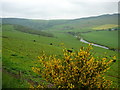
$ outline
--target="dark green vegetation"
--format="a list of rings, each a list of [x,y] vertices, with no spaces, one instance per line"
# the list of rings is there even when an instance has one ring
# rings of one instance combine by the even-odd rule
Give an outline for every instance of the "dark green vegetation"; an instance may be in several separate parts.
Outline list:
[[[30,28],[23,26],[18,25],[14,25],[15,30],[16,30],[27,33],[39,35],[43,36],[52,37],[53,37],[53,35],[49,33],[44,32],[39,30],[34,30]]]
[[[3,19],[2,31],[2,35],[0,38],[2,37],[2,45],[3,43],[2,50],[2,65],[4,69],[3,74],[4,75],[3,80],[3,88],[10,87],[15,87],[10,84],[16,85],[18,87],[29,87],[29,83],[35,84],[38,83],[45,82],[43,83],[48,84],[50,83],[44,81],[41,77],[34,73],[33,72],[31,68],[35,65],[36,61],[38,60],[37,57],[43,54],[43,50],[48,55],[55,54],[59,57],[63,56],[62,55],[62,48],[61,43],[64,43],[65,47],[74,51],[78,50],[82,46],[86,47],[88,45],[86,44],[81,42],[76,38],[72,35],[79,35],[86,39],[87,40],[113,48],[117,48],[117,31],[96,31],[92,28],[97,27],[106,24],[113,24],[117,25],[118,24],[117,19],[118,19],[117,14],[112,14],[114,15],[104,15],[96,17],[92,17],[88,18],[71,20],[37,20],[21,19],[13,18],[15,19],[9,18]],[[118,71],[118,60],[112,64],[110,70],[105,74],[106,78],[108,78],[113,81],[113,83],[112,87],[118,87],[118,76],[119,78]],[[104,55],[106,51],[108,56],[117,55],[119,54],[115,51],[109,50],[97,47],[94,47],[93,53],[94,52],[100,56]],[[22,77],[23,78],[16,78],[15,75]],[[80,33],[83,32],[89,32],[87,31],[92,31],[94,32],[84,33]],[[5,81],[9,78],[9,82]]]

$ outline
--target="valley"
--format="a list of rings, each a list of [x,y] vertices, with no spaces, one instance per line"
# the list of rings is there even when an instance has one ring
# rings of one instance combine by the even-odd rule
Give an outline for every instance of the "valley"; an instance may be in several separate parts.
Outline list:
[[[107,79],[112,80],[113,84],[112,83],[111,88],[118,88],[119,85],[118,80],[120,76],[119,76],[118,72],[120,71],[118,68],[119,60],[118,52],[113,49],[120,50],[118,38],[119,37],[120,29],[118,26],[118,14],[114,14],[110,15],[104,15],[93,17],[84,18],[69,20],[34,20],[15,18],[3,18],[2,21],[3,21],[2,26],[2,36],[0,36],[1,39],[2,37],[2,67],[3,71],[2,76],[3,74],[3,80],[2,87],[5,88],[28,88],[30,87],[29,83],[35,85],[43,83],[48,85],[52,84],[44,80],[41,75],[39,75],[33,72],[32,69],[36,64],[38,60],[38,56],[41,56],[44,51],[47,56],[51,55],[55,55],[61,59],[63,55],[63,51],[62,51],[64,47],[68,49],[68,50],[77,51],[82,47],[88,47],[87,43],[80,42],[81,37],[83,39],[93,43],[105,46],[110,48],[112,50],[102,48],[100,47],[93,46],[93,48],[92,52],[97,56],[94,57],[107,55],[109,57],[113,56],[117,56],[117,58],[116,62],[113,62],[109,70],[104,75]],[[9,84],[13,82],[13,85]],[[114,30],[112,32],[112,29],[116,29]],[[83,33],[86,32],[88,33]]]

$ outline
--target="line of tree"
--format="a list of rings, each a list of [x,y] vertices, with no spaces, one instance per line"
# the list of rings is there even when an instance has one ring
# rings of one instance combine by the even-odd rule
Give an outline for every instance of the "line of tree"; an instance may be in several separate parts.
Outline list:
[[[24,26],[18,25],[14,25],[15,30],[16,30],[27,33],[39,35],[43,36],[52,37],[53,37],[53,34],[44,32],[39,30],[34,30],[30,28]]]

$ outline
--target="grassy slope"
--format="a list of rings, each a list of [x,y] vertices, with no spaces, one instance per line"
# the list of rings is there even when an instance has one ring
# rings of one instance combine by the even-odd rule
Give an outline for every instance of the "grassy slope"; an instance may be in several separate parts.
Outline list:
[[[55,25],[62,24],[68,22],[68,20],[37,20],[29,19],[15,18],[2,18],[2,23],[5,24],[12,24],[26,26],[33,29],[39,30],[43,30],[47,28],[49,28]]]
[[[85,33],[80,35],[84,38],[84,39],[94,43],[96,43],[107,46],[111,48],[116,48],[117,50],[118,46],[118,31],[97,31],[99,32],[94,31],[96,32]]]
[[[35,35],[25,33],[14,30],[13,26],[11,25],[7,25],[3,26],[3,67],[7,69],[10,72],[14,72],[12,73],[18,74],[19,71],[22,71],[24,73],[24,77],[32,76],[36,76],[37,75],[33,73],[31,69],[32,65],[33,67],[36,60],[37,60],[37,56],[41,55],[43,50],[49,55],[54,54],[56,54],[60,56],[62,51],[62,46],[61,48],[60,43],[65,42],[66,42],[66,45],[68,45],[71,43],[68,43],[70,39],[71,38],[64,40],[62,39],[65,37],[69,37],[69,34],[64,36],[63,38],[59,39],[57,38],[59,38],[56,34],[56,38],[51,38]],[[76,40],[78,39],[72,39],[75,43],[79,43],[80,42]],[[33,42],[33,40],[36,40],[36,42]],[[50,45],[50,43],[53,43],[53,45]],[[3,79],[4,81],[4,76]],[[74,45],[75,47],[75,44]],[[39,78],[38,79],[39,81]]]
[[[100,26],[102,26],[106,24],[110,25],[113,24],[111,25],[115,24],[113,25],[118,25],[118,15],[114,14],[115,15],[104,15],[96,17],[91,17],[78,19],[74,19],[72,20],[67,23],[53,26],[51,29],[52,30],[58,30],[64,32],[83,32],[87,31],[94,30],[93,28]]]
[[[5,72],[3,72],[2,75],[3,76],[2,79],[3,77],[2,88],[12,88],[10,87],[15,88],[28,88],[29,86],[27,82],[25,81],[23,82],[22,80],[15,78],[11,75]],[[12,84],[11,85],[11,83],[12,83]]]
[[[95,27],[102,25],[109,24],[113,24],[117,25],[118,23],[118,14],[113,14],[109,15],[109,14],[107,15],[103,15],[94,17],[82,18],[75,19],[65,20],[34,20],[30,19],[32,20],[27,19],[11,18],[3,18],[3,24],[14,24],[26,26],[31,28],[41,30],[45,30],[50,28],[55,30],[55,29],[59,30],[70,31],[78,32],[83,31],[88,31]]]
[[[53,35],[49,33],[43,32],[45,31],[38,30],[34,30],[34,29],[23,26],[19,25],[14,25],[15,30],[21,31],[21,32],[33,34],[38,35],[49,37],[53,37]]]
[[[106,24],[104,25],[99,26],[92,28],[95,30],[107,29],[112,28],[118,27],[118,25],[112,24]]]
[[[31,67],[35,65],[35,61],[37,61],[37,56],[41,55],[43,50],[45,51],[47,55],[54,54],[58,55],[59,57],[61,56],[62,48],[60,45],[60,43],[65,43],[65,47],[70,48],[75,48],[73,49],[77,50],[82,46],[87,46],[87,45],[82,43],[78,40],[72,36],[66,33],[61,32],[57,31],[51,31],[54,35],[55,36],[54,38],[52,37],[50,38],[36,35],[30,34],[25,33],[14,30],[14,27],[11,25],[3,25],[3,60],[3,67],[7,69],[9,71],[18,74],[19,71],[22,71],[23,73],[23,77],[29,78],[35,76],[38,81],[40,81],[40,78],[37,77],[35,73],[32,72]],[[99,48],[95,47],[94,48],[94,52],[96,52],[98,56],[99,55],[104,55],[104,52],[107,52],[109,56],[110,55],[116,54],[116,53],[112,51]],[[116,72],[118,62],[117,62],[112,66],[111,70],[113,71],[108,71],[109,75],[112,75],[117,76],[117,70]],[[114,77],[109,78],[114,80],[114,86],[118,85],[117,84],[117,79]],[[36,42],[33,42],[33,40],[36,40]],[[50,43],[53,43],[53,45],[50,45]],[[4,81],[4,76],[3,79]],[[36,78],[31,78],[34,79]]]

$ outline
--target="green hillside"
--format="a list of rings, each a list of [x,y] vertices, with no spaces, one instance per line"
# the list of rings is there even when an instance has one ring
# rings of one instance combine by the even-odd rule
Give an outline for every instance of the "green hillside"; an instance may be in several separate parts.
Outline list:
[[[77,19],[61,20],[36,20],[28,19],[12,18],[2,18],[2,23],[5,24],[15,24],[29,27],[35,29],[40,30],[53,29],[68,31],[72,31],[76,32],[85,31],[84,28],[89,29],[87,30],[91,30],[93,27],[106,24],[113,24],[118,25],[118,14],[105,14],[107,15],[103,15],[94,17],[83,18]]]
[[[104,15],[95,17],[91,17],[78,19],[74,19],[72,20],[68,23],[54,26],[51,28],[49,29],[55,30],[53,29],[57,30],[61,30],[63,33],[63,31],[66,32],[83,32],[93,30],[94,27],[96,27],[107,24],[111,24],[118,25],[118,14],[115,14],[111,15]]]
[[[13,25],[15,29],[16,30],[27,33],[38,35],[50,37],[54,37],[53,36],[51,33],[43,32],[45,31],[36,30],[23,26],[17,25]]]
[[[95,31],[97,32],[86,33],[82,33],[81,36],[82,37],[86,40],[91,42],[96,43],[109,47],[109,48],[113,48],[118,49],[118,31],[98,31],[100,32]],[[111,37],[110,38],[110,36],[111,36]],[[120,50],[120,47],[119,48]]]
[[[118,34],[118,30],[114,31],[96,31],[91,28],[96,27],[106,24],[112,24],[117,25],[116,18],[117,20],[117,16],[118,15],[114,14],[112,15],[104,15],[96,17],[92,17],[80,19],[70,20],[37,20],[21,19],[13,18],[15,19],[9,18],[3,19],[2,32],[2,36],[1,34],[0,38],[2,38],[2,59],[3,77],[3,88],[28,88],[31,86],[28,84],[32,84],[37,85],[37,83],[47,84],[49,85],[50,83],[46,81],[39,75],[33,72],[32,69],[36,64],[38,60],[37,56],[41,56],[44,51],[46,55],[57,55],[57,57],[62,58],[63,54],[62,53],[63,45],[62,45],[64,42],[64,48],[65,46],[68,50],[77,51],[82,47],[86,47],[89,45],[88,44],[80,42],[79,38],[73,37],[75,36],[67,32],[72,32],[78,35],[81,35],[81,37],[93,42],[96,43],[114,48],[116,48],[118,43],[117,42],[117,38],[116,34]],[[116,87],[114,88],[118,88],[119,83],[118,82],[119,75],[118,74],[119,68],[118,70],[118,65],[119,61],[117,60],[116,62],[112,63],[110,69],[106,72],[104,76],[109,79],[113,81],[113,86],[112,84],[111,88]],[[95,57],[98,56],[104,56],[106,52],[107,57],[110,57],[114,55],[118,56],[118,52],[111,50],[93,46],[92,54],[93,53],[95,53]],[[88,32],[86,31],[91,31],[93,32],[83,33],[79,33],[82,32]]]
[[[36,20],[28,19],[14,18],[2,18],[2,23],[5,24],[12,24],[26,26],[33,29],[39,30],[43,30],[53,26],[54,25],[62,24],[68,21],[66,20]]]

